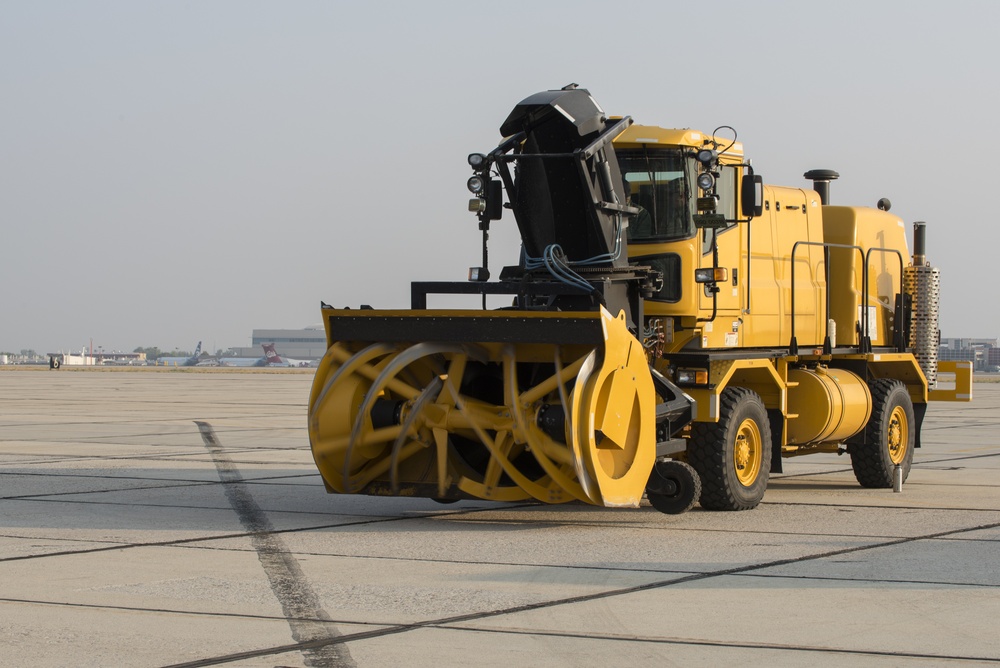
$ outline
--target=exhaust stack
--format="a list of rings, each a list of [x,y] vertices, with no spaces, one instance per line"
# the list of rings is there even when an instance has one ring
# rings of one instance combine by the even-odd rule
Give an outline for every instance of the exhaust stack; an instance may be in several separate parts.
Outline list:
[[[914,249],[912,261],[914,266],[922,266],[926,264],[926,222],[914,222]]]
[[[909,345],[931,388],[936,387],[940,333],[938,328],[940,285],[940,270],[930,266],[926,259],[926,222],[914,222],[914,251],[911,265],[904,269],[904,291],[911,297],[912,303],[910,336]]]

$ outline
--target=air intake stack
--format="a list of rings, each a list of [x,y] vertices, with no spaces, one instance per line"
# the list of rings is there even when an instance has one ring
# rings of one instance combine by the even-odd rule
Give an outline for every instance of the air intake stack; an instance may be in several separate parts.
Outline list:
[[[820,196],[821,204],[826,205],[830,203],[829,188],[831,181],[839,178],[839,173],[833,170],[827,169],[815,169],[807,172],[802,176],[807,179],[813,181],[814,189]]]
[[[938,328],[940,283],[940,270],[930,266],[926,259],[926,222],[914,222],[914,250],[912,263],[904,269],[904,291],[912,298],[912,313],[909,345],[931,388],[936,386],[940,333]]]

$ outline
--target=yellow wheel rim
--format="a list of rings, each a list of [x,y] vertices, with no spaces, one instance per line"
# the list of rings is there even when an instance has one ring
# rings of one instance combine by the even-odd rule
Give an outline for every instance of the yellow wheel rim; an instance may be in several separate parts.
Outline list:
[[[748,418],[739,425],[734,443],[734,461],[737,480],[744,486],[750,486],[755,482],[760,472],[763,447],[759,429],[755,421]]]
[[[896,406],[893,410],[891,414],[888,427],[887,442],[890,459],[894,465],[898,465],[903,462],[907,451],[908,441],[908,426],[905,412],[902,406]]]

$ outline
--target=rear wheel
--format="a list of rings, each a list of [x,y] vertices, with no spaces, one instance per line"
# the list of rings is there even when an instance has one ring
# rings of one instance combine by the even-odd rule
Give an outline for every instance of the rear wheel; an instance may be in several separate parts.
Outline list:
[[[701,478],[702,488],[700,503],[703,508],[711,510],[745,510],[755,508],[764,496],[770,472],[772,441],[769,419],[762,401],[756,393],[746,388],[728,388],[720,395],[720,420],[716,423],[694,423],[688,451],[689,461]]]
[[[877,379],[870,384],[873,405],[871,416],[864,430],[864,438],[848,446],[856,479],[862,486],[870,488],[889,488],[893,486],[893,472],[897,465],[901,467],[903,480],[907,478],[911,467],[915,437],[915,422],[912,402],[906,387],[901,381],[893,379]]]

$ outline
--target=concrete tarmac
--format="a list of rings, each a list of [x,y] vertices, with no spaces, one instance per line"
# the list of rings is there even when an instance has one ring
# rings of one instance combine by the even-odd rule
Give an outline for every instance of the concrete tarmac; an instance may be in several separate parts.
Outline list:
[[[787,460],[757,510],[737,513],[692,512],[667,517],[647,506],[633,510],[472,502],[441,505],[427,500],[327,495],[312,462],[304,420],[311,373],[80,371],[0,371],[0,665],[9,666],[567,666],[903,666],[1000,664],[1000,384],[977,384],[972,404],[931,404],[910,478],[900,493],[858,487],[847,456],[821,455]]]

